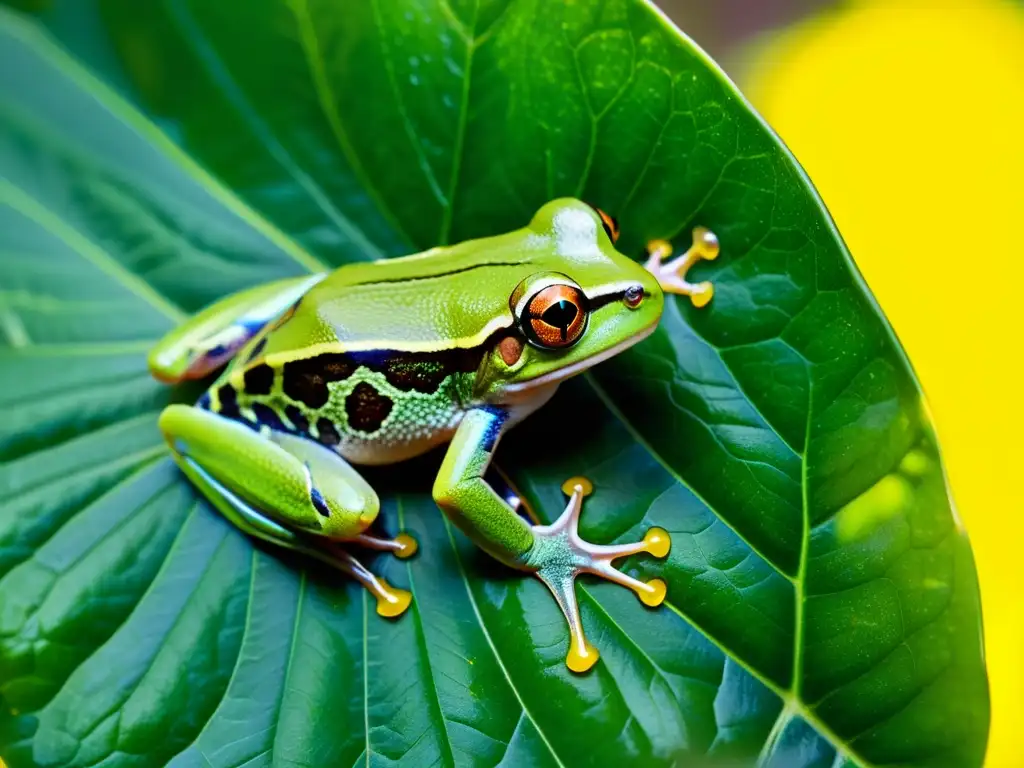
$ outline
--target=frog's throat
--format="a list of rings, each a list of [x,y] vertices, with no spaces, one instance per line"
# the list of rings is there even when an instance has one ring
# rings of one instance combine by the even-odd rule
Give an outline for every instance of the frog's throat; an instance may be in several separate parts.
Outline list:
[[[559,383],[604,361],[611,358],[651,335],[658,326],[657,320],[647,328],[617,344],[599,353],[564,368],[550,372],[535,378],[507,385],[502,390],[503,395],[512,396],[519,394],[547,385]]]

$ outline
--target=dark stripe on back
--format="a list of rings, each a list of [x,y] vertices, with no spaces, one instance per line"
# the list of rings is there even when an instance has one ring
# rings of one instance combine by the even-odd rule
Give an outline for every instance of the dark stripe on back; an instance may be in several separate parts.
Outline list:
[[[478,370],[486,346],[482,346],[469,349],[454,349],[431,352],[414,353],[389,350],[383,351],[349,353],[355,364],[383,374],[388,383],[402,391],[415,391],[428,394],[435,392],[446,377],[453,373],[469,373]]]
[[[393,387],[405,392],[414,391],[427,394],[435,392],[446,377],[453,373],[470,373],[477,370],[488,344],[469,349],[454,349],[435,352],[406,352],[390,350],[344,353],[326,353],[309,359],[286,362],[283,368],[283,392],[291,399],[314,409],[323,407],[329,400],[328,383],[348,379],[360,366],[382,374]],[[252,394],[267,394],[269,389]]]
[[[326,353],[309,359],[292,361],[285,364],[283,368],[283,391],[290,399],[301,402],[311,408],[319,408],[325,405],[329,399],[328,382],[341,381],[350,377],[357,367],[345,353]]]
[[[268,337],[264,336],[254,346],[247,357],[246,362],[251,362],[259,357],[266,345]]]
[[[370,280],[363,282],[352,283],[351,286],[369,286],[381,284],[398,283],[402,283],[427,280],[446,277],[454,275],[469,272],[478,269],[500,266],[515,267],[522,265],[518,262],[490,262],[488,263],[482,263],[441,272],[413,277],[391,278],[376,280]]]

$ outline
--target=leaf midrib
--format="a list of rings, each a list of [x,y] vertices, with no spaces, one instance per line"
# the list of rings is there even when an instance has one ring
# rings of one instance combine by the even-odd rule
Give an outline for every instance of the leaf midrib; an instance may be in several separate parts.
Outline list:
[[[258,555],[259,550],[250,544],[251,548],[249,566],[250,576],[246,602],[246,612],[235,660],[221,696],[216,705],[210,710],[211,714],[191,742],[167,760],[168,765],[194,747],[209,762],[205,754],[199,746],[199,742],[207,730],[229,694],[242,662],[244,642],[251,629]],[[196,589],[200,586],[210,565],[216,558],[230,535],[241,535],[236,531],[230,531],[211,554],[210,559],[204,568],[204,574],[196,582]],[[164,568],[170,560],[171,549],[164,563]],[[201,503],[197,501],[194,509],[198,509]],[[158,579],[154,579],[154,585]]]
[[[448,720],[443,710],[437,685],[433,672],[433,663],[431,659],[425,631],[411,563],[406,559],[405,563],[409,584],[409,590],[412,595],[412,602],[411,607],[415,621],[415,632],[426,669],[426,676],[433,699],[436,704],[438,717],[441,724],[440,729],[447,755],[452,766],[456,765],[448,724]],[[396,497],[396,505],[399,530],[406,530],[404,503],[400,493]]]
[[[325,72],[323,59],[309,9],[307,0],[289,0],[289,5],[296,20],[299,31],[299,38],[322,109],[335,136],[338,145],[367,195],[372,199],[381,213],[404,241],[411,244],[413,240],[404,230],[398,218],[387,203],[365,168],[351,144],[337,108],[337,102]]]

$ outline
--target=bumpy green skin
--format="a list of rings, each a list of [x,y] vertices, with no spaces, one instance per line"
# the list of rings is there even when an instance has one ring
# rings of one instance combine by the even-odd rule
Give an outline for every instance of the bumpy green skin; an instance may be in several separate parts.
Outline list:
[[[485,481],[484,476],[507,417],[500,409],[477,408],[467,413],[454,437],[435,481],[433,492],[435,501],[458,527],[469,534],[476,544],[493,556],[509,565],[526,565],[526,556],[534,544],[534,537],[529,527]]]
[[[376,517],[377,497],[349,464],[389,464],[420,454],[443,442],[452,443],[434,486],[434,495],[444,512],[481,547],[504,562],[524,568],[534,541],[532,530],[482,479],[502,431],[526,417],[550,397],[559,382],[637,342],[656,327],[663,307],[663,294],[655,276],[615,250],[596,212],[580,201],[565,199],[549,203],[521,230],[393,260],[345,266],[328,275],[284,281],[270,289],[258,288],[221,301],[164,340],[150,355],[151,368],[160,379],[175,381],[210,369],[228,340],[232,361],[196,407],[170,406],[159,422],[179,463],[194,477],[198,466],[215,482],[200,484],[207,495],[221,495],[219,485],[283,527],[343,541],[359,534]],[[593,308],[580,339],[569,347],[553,349],[525,342],[513,304],[527,286],[551,273],[566,276],[582,290]],[[643,288],[643,302],[631,307],[621,297],[627,288]],[[518,342],[518,360],[498,347],[507,336]]]

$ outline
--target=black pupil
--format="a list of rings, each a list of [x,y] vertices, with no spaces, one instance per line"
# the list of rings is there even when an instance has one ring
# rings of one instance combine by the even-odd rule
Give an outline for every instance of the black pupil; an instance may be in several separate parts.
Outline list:
[[[626,290],[625,297],[629,302],[634,303],[642,297],[642,288],[638,286],[632,286]]]
[[[565,299],[561,299],[548,307],[542,315],[543,321],[553,327],[561,329],[563,341],[567,339],[567,330],[576,318],[578,311],[576,305]]]

